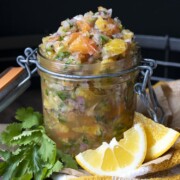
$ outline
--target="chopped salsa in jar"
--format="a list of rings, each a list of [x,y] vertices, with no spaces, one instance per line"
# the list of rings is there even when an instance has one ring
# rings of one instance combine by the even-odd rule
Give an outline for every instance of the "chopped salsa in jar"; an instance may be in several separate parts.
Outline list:
[[[98,7],[98,12],[94,13],[90,11],[83,15],[79,15],[72,18],[73,19],[68,19],[62,22],[60,27],[55,33],[43,38],[40,47],[41,51],[46,58],[59,61],[65,64],[83,64],[104,63],[113,62],[132,55],[134,52],[136,47],[133,39],[134,35],[130,30],[124,29],[119,18],[111,18],[112,12],[111,8],[108,10],[102,7]]]
[[[136,80],[138,72],[134,71],[117,77],[93,78],[83,78],[75,79],[72,75],[90,75],[112,74],[136,66],[138,63],[137,52],[138,48],[134,40],[134,35],[130,30],[124,29],[118,18],[112,18],[112,10],[99,7],[97,13],[89,12],[66,20],[62,22],[60,27],[55,33],[43,38],[42,43],[39,47],[39,52],[38,59],[43,66],[52,71],[53,70],[57,73],[71,74],[73,78],[58,77],[40,71],[43,102],[44,116],[46,128],[49,135],[56,142],[58,147],[65,152],[74,155],[89,148],[96,148],[104,141],[108,141],[115,137],[120,140],[124,131],[131,127],[136,103],[136,98],[133,90]]]

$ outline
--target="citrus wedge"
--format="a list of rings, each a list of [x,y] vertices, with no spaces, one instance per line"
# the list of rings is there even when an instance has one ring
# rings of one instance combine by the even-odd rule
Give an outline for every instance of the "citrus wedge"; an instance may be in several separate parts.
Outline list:
[[[162,155],[163,154],[172,147],[172,146],[176,141],[178,138],[180,134],[176,131],[172,129],[158,123],[157,123],[141,114],[136,112],[135,115],[134,119],[134,123],[141,123],[144,127],[146,133],[147,139],[147,151],[145,160],[148,161],[156,158]]]
[[[78,154],[75,158],[79,165],[84,169],[90,173],[96,175],[100,175],[117,176],[121,173],[123,173],[123,175],[128,174],[130,170],[133,170],[139,167],[143,162],[146,154],[147,144],[146,135],[143,126],[140,124],[135,124],[131,129],[127,130],[124,134],[124,138],[119,141],[118,143],[114,137],[109,144],[105,142],[103,142],[101,146],[94,150],[90,149]]]

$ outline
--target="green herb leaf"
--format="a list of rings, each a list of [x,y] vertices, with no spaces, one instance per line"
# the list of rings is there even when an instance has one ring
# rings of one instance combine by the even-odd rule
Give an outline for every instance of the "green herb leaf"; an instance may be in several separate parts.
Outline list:
[[[22,124],[17,123],[13,123],[9,125],[8,125],[5,130],[5,132],[4,130],[1,134],[1,138],[0,136],[1,143],[6,144],[8,146],[12,146],[11,141],[13,138],[14,137],[20,134],[22,129]]]
[[[58,150],[58,155],[61,160],[63,163],[64,167],[73,168],[74,169],[78,169],[77,163],[76,162],[73,158],[71,158],[73,157],[68,154],[63,153],[62,151]]]
[[[25,130],[20,134],[16,136],[14,136],[11,140],[11,144],[13,145],[17,145],[21,146],[22,145],[26,145],[30,144],[30,145],[34,143],[38,143],[38,142],[41,137],[43,133],[41,130],[37,129],[33,130]]]
[[[31,180],[32,178],[32,174],[26,174],[21,176],[21,180]],[[18,178],[13,178],[13,180],[19,180],[19,176]]]
[[[35,173],[36,173],[42,170],[41,167],[43,165],[43,161],[41,159],[39,153],[38,155],[38,150],[39,146],[37,145],[32,146],[34,147],[30,147],[28,152],[24,152],[24,153],[29,159],[29,169]]]
[[[10,156],[10,152],[3,150],[0,149],[0,156],[2,159],[6,161]]]
[[[22,180],[28,180],[33,179],[38,180],[42,180],[50,176],[54,172],[58,172],[64,167],[78,168],[74,159],[69,155],[61,153],[60,155],[58,154],[55,142],[49,138],[46,134],[45,129],[43,125],[42,116],[39,112],[34,112],[33,108],[27,107],[29,108],[22,108],[17,110],[16,115],[16,119],[20,121],[20,123],[13,123],[7,126],[6,130],[1,134],[0,139],[2,143],[9,146],[9,149],[5,150],[0,150],[0,156],[3,158],[4,162],[0,162],[0,175],[3,179]]]
[[[52,172],[58,172],[63,168],[63,164],[59,161],[56,161],[56,162],[52,168],[52,169],[49,170],[46,176],[49,177],[54,173]]]
[[[47,135],[43,134],[41,142],[41,145],[39,151],[38,151],[41,156],[41,157],[45,162],[48,161],[54,162],[56,158],[56,145]]]
[[[42,124],[42,114],[38,113],[40,112],[36,112],[32,109],[34,108],[29,107],[27,108],[21,108],[17,110],[15,118],[18,120],[23,122],[22,125],[23,128],[30,128],[34,126],[36,126]]]
[[[12,178],[16,177],[16,173],[18,172],[19,168],[17,168],[22,160],[23,158],[22,156],[18,155],[17,156],[13,156],[11,155],[9,159],[4,164],[4,171],[1,171],[2,174],[0,174],[1,175],[4,175],[2,176],[4,180],[5,179],[6,179],[10,180],[8,179],[14,179]],[[18,158],[16,157],[18,156]]]
[[[37,180],[42,180],[46,178],[47,176],[48,178],[47,174],[48,170],[45,166],[44,169],[42,166],[42,170],[38,172],[34,175],[34,179]]]
[[[2,175],[5,171],[7,167],[7,163],[5,162],[0,162],[0,175]]]

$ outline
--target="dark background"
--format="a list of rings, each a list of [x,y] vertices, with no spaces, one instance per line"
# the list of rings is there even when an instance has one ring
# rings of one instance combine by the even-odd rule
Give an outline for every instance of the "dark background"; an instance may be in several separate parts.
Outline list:
[[[149,1],[145,0],[122,0],[62,0],[5,0],[0,0],[0,36],[8,36],[30,34],[44,34],[52,32],[56,30],[60,24],[61,21],[69,17],[70,18],[78,14],[84,13],[91,10],[96,11],[98,6],[102,6],[113,9],[113,16],[118,16],[122,21],[125,26],[133,31],[137,34],[146,34],[161,35],[163,36],[168,34],[170,36],[180,37],[180,9],[180,0],[153,0]]]
[[[150,35],[166,37],[166,36],[180,38],[180,0],[150,0],[152,1],[143,0],[70,0],[0,0],[0,73],[9,66],[17,66],[16,59],[17,56],[23,53],[24,48],[30,46],[35,49],[41,41],[42,37],[57,30],[61,21],[79,14],[83,14],[86,12],[91,10],[96,12],[98,6],[102,6],[113,9],[113,17],[118,16],[124,26],[132,31],[137,35],[141,34],[146,35]],[[39,76],[35,75],[32,79],[31,87],[18,99],[2,113],[0,113],[0,117],[3,117],[1,122],[9,122],[9,119],[14,116],[14,113],[17,108],[21,106],[32,106],[36,109],[41,110],[41,100]],[[142,46],[142,56],[156,59],[165,60],[166,51],[164,50],[144,49]],[[180,62],[180,52],[171,52],[168,57],[168,61]],[[167,75],[172,77],[173,79],[177,79],[180,77],[179,70],[171,69]],[[164,70],[160,67],[155,70],[155,75],[164,76]],[[26,37],[37,36],[38,37],[32,40]],[[23,45],[19,46],[20,42]]]
[[[149,1],[145,0],[77,0],[7,0],[0,0],[0,68],[0,72],[10,65],[16,65],[15,59],[18,55],[23,53],[23,49],[29,46],[34,48],[37,47],[40,42],[42,37],[54,32],[58,29],[61,21],[79,14],[83,14],[86,12],[91,10],[96,12],[98,6],[102,6],[113,9],[113,17],[119,17],[125,27],[133,31],[137,35],[141,34],[146,35],[152,35],[166,37],[166,36],[171,37],[180,38],[180,0],[153,0]],[[165,59],[165,50],[157,51],[149,49],[147,50],[142,48],[142,53],[143,57],[158,59],[162,60]],[[173,52],[168,57],[169,61],[174,61],[179,62],[180,57],[179,52]],[[15,40],[11,40],[11,38],[15,37]],[[173,75],[173,79],[177,77]],[[4,41],[1,41],[2,37]],[[7,42],[5,38],[8,38]],[[5,45],[4,40],[7,44]]]

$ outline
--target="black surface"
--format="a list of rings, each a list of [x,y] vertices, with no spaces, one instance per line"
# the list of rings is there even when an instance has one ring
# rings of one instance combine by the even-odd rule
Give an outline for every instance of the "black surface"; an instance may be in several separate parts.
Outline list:
[[[69,17],[70,18],[78,14],[84,13],[91,10],[96,11],[98,6],[103,6],[109,8],[113,8],[113,16],[118,16],[122,21],[125,27],[129,28],[137,34],[163,35],[167,35],[176,37],[180,37],[180,26],[179,21],[180,13],[179,9],[180,5],[180,0],[153,0],[149,1],[137,0],[138,1],[130,0],[123,1],[119,0],[64,0],[66,1],[58,0],[30,0],[32,1],[24,0],[16,0],[18,1],[10,0],[0,0],[0,19],[1,25],[0,32],[0,36],[18,35],[27,34],[43,34],[49,33],[55,31],[58,27],[61,21]]]
[[[9,123],[15,121],[15,112],[16,112],[18,108],[25,107],[32,107],[37,111],[42,112],[42,106],[41,93],[40,89],[32,89],[30,88],[24,93],[3,111],[1,112],[0,113],[0,124],[3,123]]]

